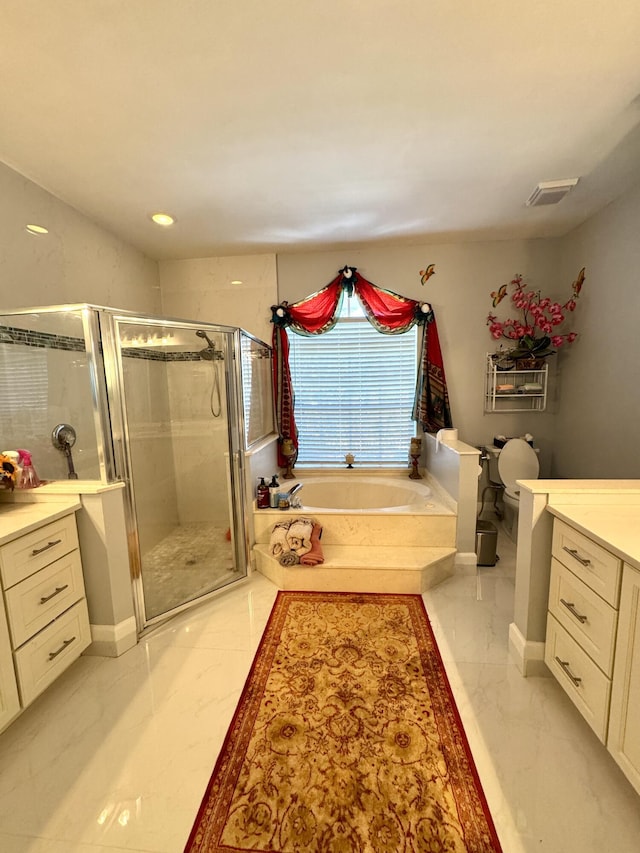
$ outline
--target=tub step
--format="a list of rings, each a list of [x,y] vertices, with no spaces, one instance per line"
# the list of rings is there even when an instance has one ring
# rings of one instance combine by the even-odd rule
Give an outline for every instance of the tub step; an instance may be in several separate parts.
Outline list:
[[[256,544],[253,550],[257,570],[268,578],[282,590],[354,592],[380,592],[420,594],[453,574],[456,549],[449,547],[386,547],[331,545],[323,543],[324,563],[314,567],[300,566],[284,567],[270,554],[268,544]]]
[[[401,541],[404,546],[421,547],[426,544],[436,547],[455,547],[457,520],[455,512],[440,506],[430,514],[359,513],[312,513],[308,516],[318,521],[323,525],[322,545],[327,547],[349,542],[351,547],[389,547],[390,542]],[[274,524],[293,517],[306,515],[302,509],[285,512],[277,510],[258,510],[253,514],[255,541],[261,544],[269,543]]]

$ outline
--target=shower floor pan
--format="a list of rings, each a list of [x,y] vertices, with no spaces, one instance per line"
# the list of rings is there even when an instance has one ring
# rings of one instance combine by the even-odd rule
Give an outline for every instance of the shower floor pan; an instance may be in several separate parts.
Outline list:
[[[194,523],[177,526],[142,557],[142,576],[147,617],[151,618],[171,610],[180,605],[224,586],[243,575],[234,569],[232,546],[226,538],[226,528],[203,524]]]

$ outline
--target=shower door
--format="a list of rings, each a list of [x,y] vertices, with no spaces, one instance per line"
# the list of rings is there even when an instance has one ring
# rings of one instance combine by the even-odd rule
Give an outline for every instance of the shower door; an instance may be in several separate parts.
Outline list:
[[[109,330],[103,328],[103,339],[111,336],[117,354],[121,428],[114,430],[115,459],[127,486],[129,522],[129,546],[139,629],[145,628],[247,575],[247,553],[241,480],[241,456],[238,405],[238,379],[235,372],[239,339],[235,330],[226,327],[122,316],[114,317]]]

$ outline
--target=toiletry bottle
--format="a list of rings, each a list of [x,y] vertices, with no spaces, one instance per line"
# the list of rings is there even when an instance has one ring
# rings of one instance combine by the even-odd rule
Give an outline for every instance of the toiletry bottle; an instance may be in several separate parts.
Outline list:
[[[19,485],[18,483],[19,488],[28,489],[35,488],[41,485],[41,482],[33,466],[30,452],[22,449],[18,451],[20,462],[22,465],[22,474]]]
[[[276,474],[274,474],[271,481],[269,485],[269,504],[271,508],[278,508],[279,494],[279,485]]]
[[[270,504],[270,492],[269,487],[266,483],[264,477],[260,477],[260,482],[257,487],[256,497],[257,497],[257,509],[265,508],[269,508]]]
[[[2,451],[2,455],[8,457],[14,465],[16,470],[15,474],[14,487],[20,487],[21,485],[22,469],[20,461],[20,451],[8,450]]]

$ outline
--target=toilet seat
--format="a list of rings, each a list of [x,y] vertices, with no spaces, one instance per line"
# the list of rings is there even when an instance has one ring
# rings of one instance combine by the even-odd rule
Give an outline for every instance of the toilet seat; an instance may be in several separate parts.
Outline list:
[[[498,471],[505,488],[505,495],[515,501],[519,501],[519,490],[516,485],[517,480],[537,479],[539,474],[539,464],[537,455],[531,446],[524,439],[510,439],[503,447],[498,458]]]

